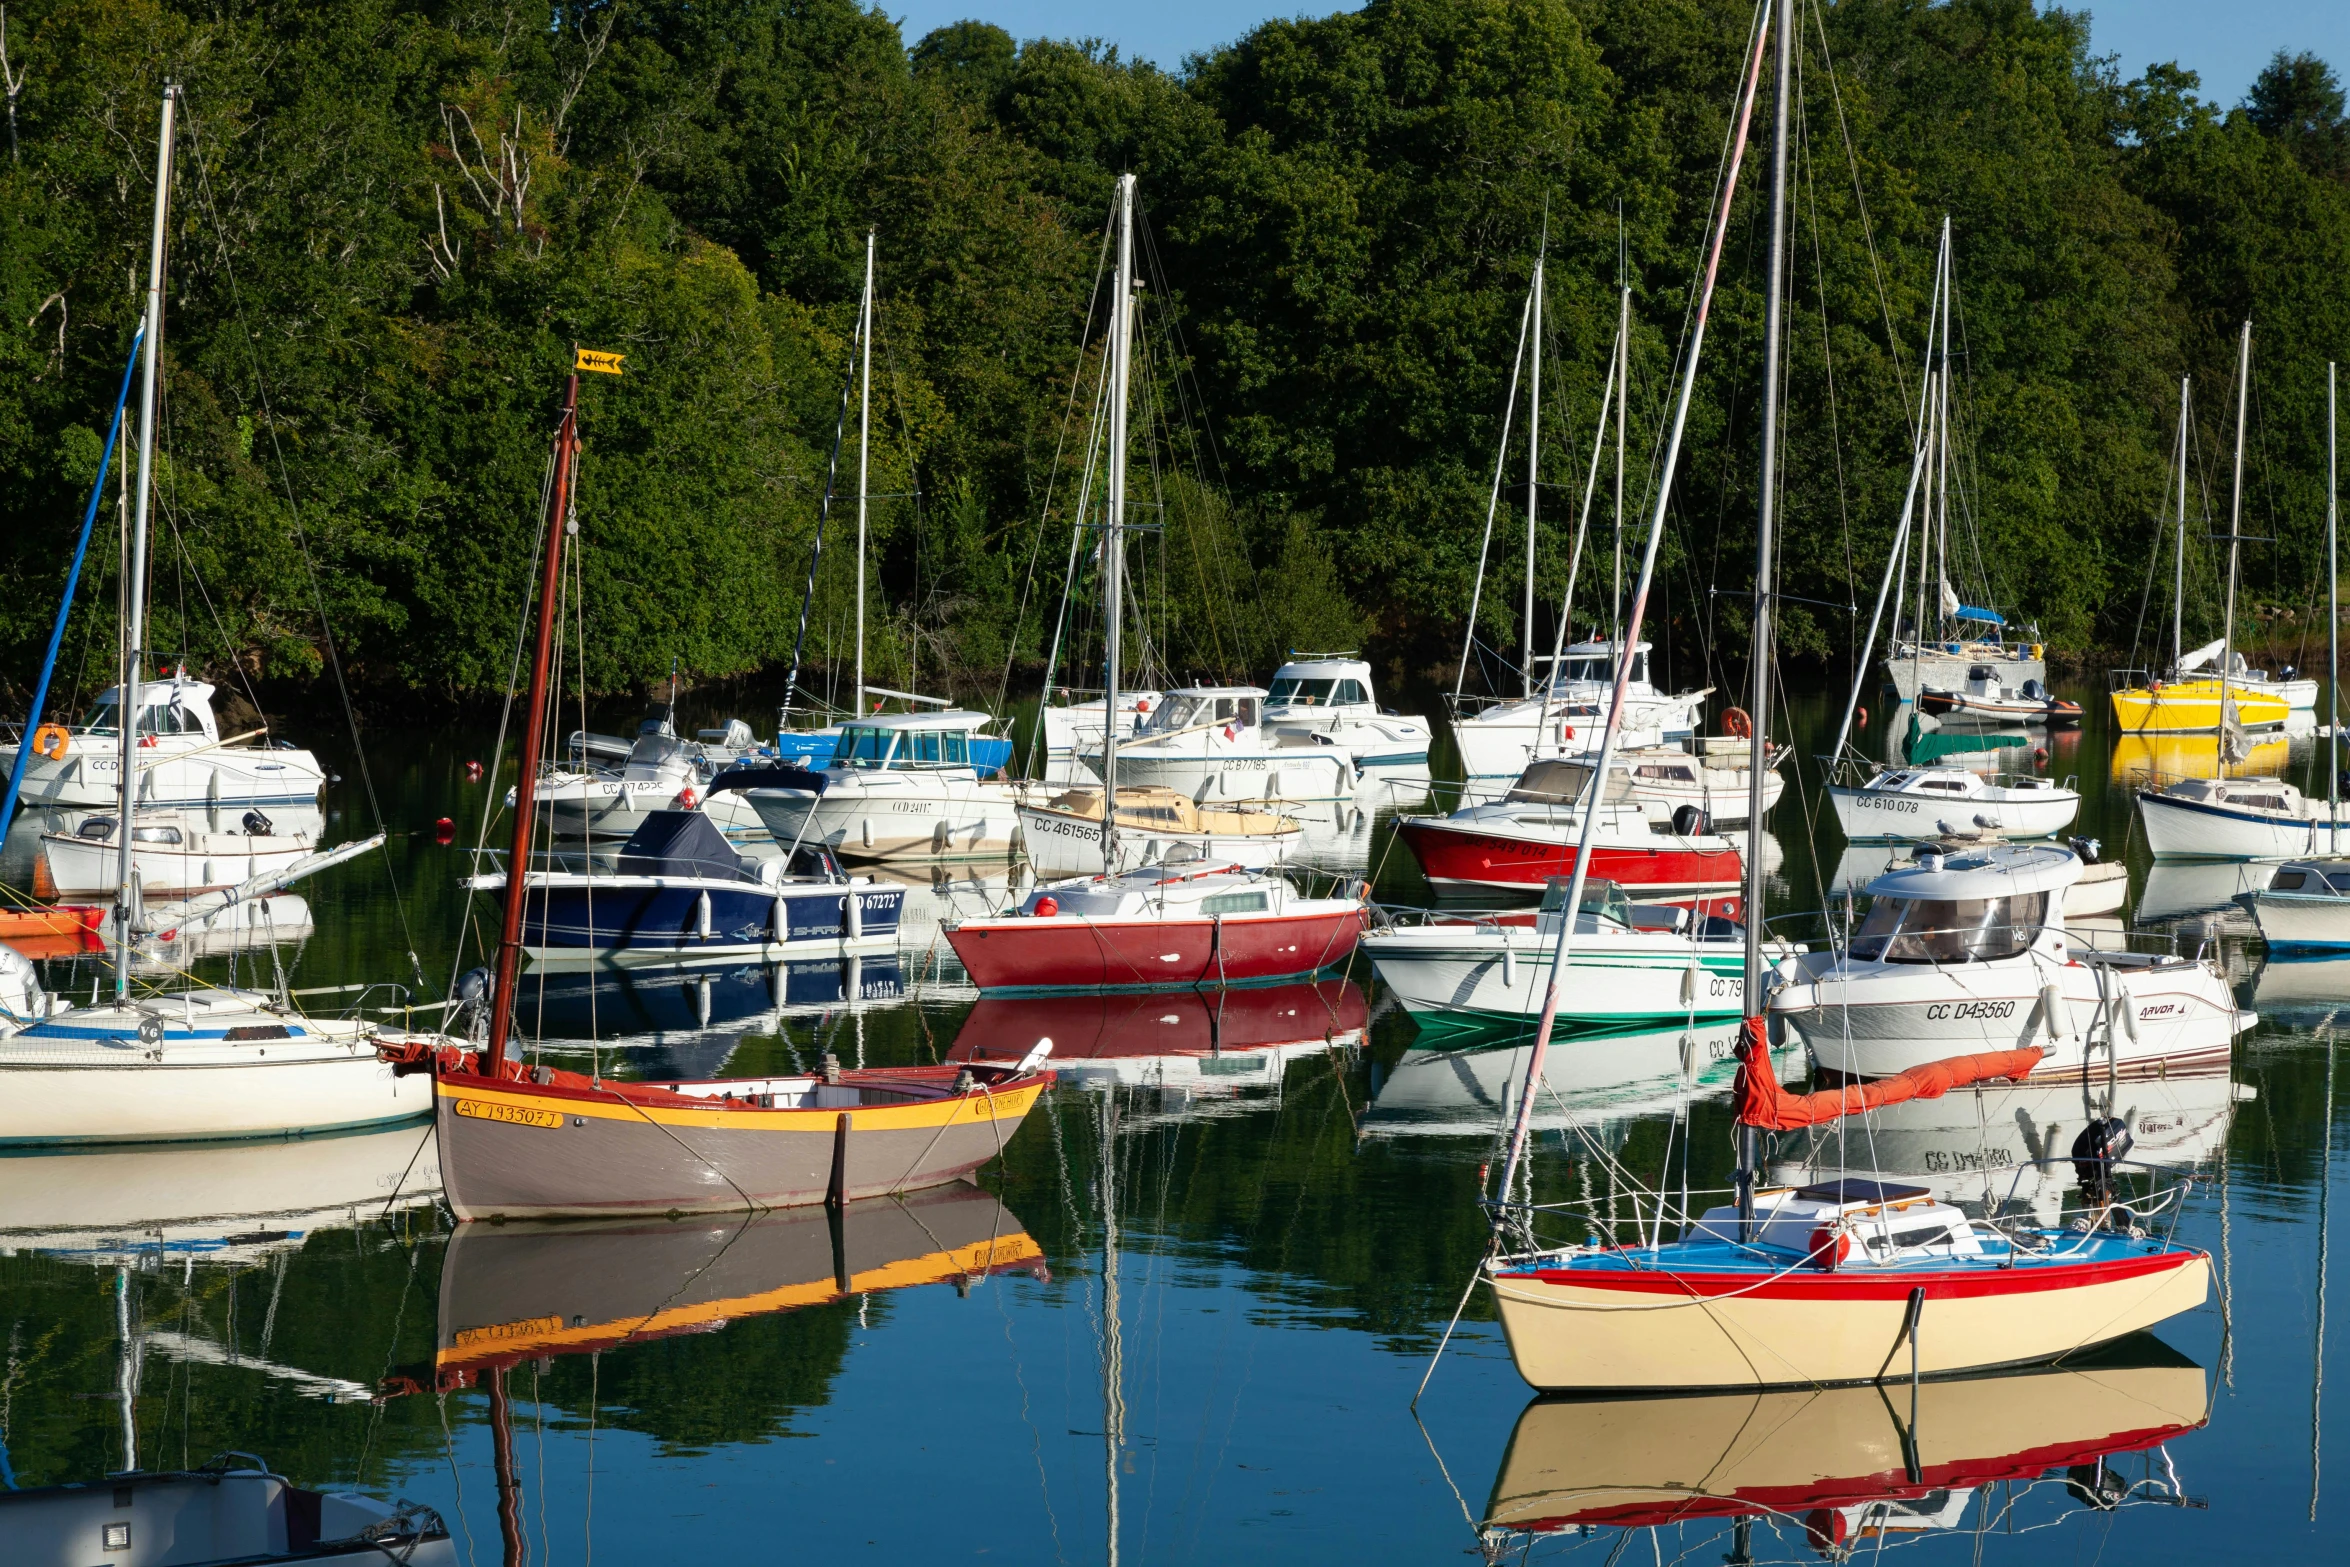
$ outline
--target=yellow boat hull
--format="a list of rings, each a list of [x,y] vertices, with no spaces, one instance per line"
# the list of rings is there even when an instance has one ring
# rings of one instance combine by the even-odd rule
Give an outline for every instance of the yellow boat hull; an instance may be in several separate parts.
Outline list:
[[[2221,722],[2222,683],[2214,678],[2166,683],[2157,688],[2137,687],[2111,693],[2111,701],[2118,728],[2127,733],[2217,731]],[[2233,705],[2239,726],[2253,728],[2283,725],[2290,709],[2286,699],[2231,683],[2226,688],[2226,700]]]

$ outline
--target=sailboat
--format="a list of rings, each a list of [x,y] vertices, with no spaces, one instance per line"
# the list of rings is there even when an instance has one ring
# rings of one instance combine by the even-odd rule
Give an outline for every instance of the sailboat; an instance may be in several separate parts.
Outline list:
[[[2131,735],[2218,732],[2230,726],[2246,729],[2272,728],[2285,723],[2292,708],[2314,705],[2315,681],[2293,682],[2291,691],[2252,672],[2229,646],[2231,635],[2189,651],[2184,644],[2185,568],[2191,378],[2182,377],[2174,467],[2176,474],[2173,618],[2173,661],[2168,681],[2141,670],[2116,671],[2119,678],[2140,677],[2132,683],[2116,686],[2109,696],[2119,731]],[[2231,625],[2235,544],[2231,540]]]
[[[1561,922],[1547,994],[1510,1133],[1495,1214],[1497,1245],[1482,1267],[1519,1373],[1538,1390],[1718,1389],[1873,1382],[1905,1348],[1913,1377],[2043,1360],[2127,1335],[2201,1304],[2209,1292],[2210,1260],[2201,1251],[2145,1235],[2110,1183],[2077,1230],[1969,1216],[1922,1189],[1843,1177],[1800,1188],[1756,1191],[1758,1131],[1812,1125],[1980,1081],[2026,1078],[2042,1053],[2030,1048],[1937,1063],[1882,1083],[1809,1095],[1788,1095],[1772,1073],[1765,1017],[1762,872],[1751,864],[1746,899],[1745,1016],[1737,1091],[1738,1159],[1735,1201],[1699,1214],[1681,1239],[1664,1241],[1661,1207],[1645,1244],[1547,1247],[1532,1238],[1533,1206],[1521,1187],[1530,1116],[1576,931]],[[1767,42],[1777,46],[1751,677],[1757,750],[1772,696],[1772,596],[1786,241],[1787,154],[1794,47],[1792,0],[1779,0],[1756,33],[1693,328],[1631,621],[1635,635],[1646,604],[1755,101]],[[1589,870],[1588,838],[1567,901],[1577,907]],[[1600,765],[1616,739],[1611,721]]]
[[[116,834],[112,936],[116,949],[110,998],[78,1006],[17,980],[7,1006],[14,1030],[0,1039],[0,1145],[211,1140],[342,1130],[413,1118],[430,1106],[424,1085],[401,1080],[375,1057],[376,1027],[362,1020],[306,1018],[280,998],[199,984],[152,994],[133,989],[139,938],[158,929],[144,900],[133,832]],[[140,668],[158,415],[166,236],[179,88],[167,83],[162,102],[144,328],[137,485],[118,651],[124,711],[146,711]],[[166,748],[147,745],[129,726],[116,726],[115,822],[135,822],[146,764]],[[268,873],[210,896],[215,912],[283,877]]]
[[[2338,798],[2321,805],[2281,778],[2229,778],[2230,766],[2244,762],[2249,749],[2244,734],[2254,712],[2271,712],[2282,722],[2284,699],[2243,692],[2234,673],[2233,640],[2239,571],[2252,325],[2247,319],[2241,329],[2226,606],[2217,677],[2209,682],[2218,736],[2218,777],[2181,779],[2135,794],[2149,847],[2158,859],[2278,859],[2332,851],[2344,823]],[[2117,720],[2129,723],[2116,696]]]
[[[817,1074],[649,1083],[532,1064],[510,1052],[524,939],[527,877],[507,878],[485,1040],[478,1052],[435,1036],[385,1040],[380,1050],[400,1082],[429,1085],[443,1181],[452,1210],[460,1220],[643,1215],[774,1208],[891,1195],[960,1180],[998,1156],[1048,1083],[1045,1043],[1008,1066],[842,1069],[833,1061]],[[580,372],[600,365],[583,353],[574,360],[555,434],[554,471],[516,798],[530,800],[548,720],[555,614],[577,464]],[[530,865],[538,812],[516,809],[508,865]]]
[[[1303,977],[1344,962],[1353,951],[1366,915],[1361,897],[1307,898],[1284,878],[1202,851],[1172,832],[1156,863],[1131,870],[1121,843],[1127,829],[1120,787],[1121,745],[1113,730],[1106,734],[1099,771],[1103,780],[1098,828],[1102,873],[1087,879],[1043,882],[1004,915],[949,923],[945,935],[980,989],[1146,988]],[[1125,537],[1127,414],[1132,341],[1134,175],[1123,175],[1118,185],[1116,278],[1112,324],[1104,558],[1105,600],[1108,604],[1107,687],[1113,702],[1120,687]]]

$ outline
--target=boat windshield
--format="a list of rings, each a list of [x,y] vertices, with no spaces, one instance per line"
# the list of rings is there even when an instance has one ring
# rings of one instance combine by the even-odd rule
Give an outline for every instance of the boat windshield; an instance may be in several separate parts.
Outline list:
[[[666,764],[682,756],[685,744],[674,735],[652,730],[643,730],[631,746],[625,764],[632,776],[649,776],[657,773]]]
[[[967,734],[960,730],[910,731],[905,733],[894,764],[900,767],[969,766]]]
[[[1555,679],[1558,684],[1585,683],[1613,683],[1616,672],[1613,658],[1603,654],[1578,654],[1560,659]],[[1637,651],[1632,657],[1631,680],[1636,683],[1647,682],[1647,653]]]
[[[2026,952],[2046,921],[2049,893],[2044,891],[1987,899],[1877,899],[1849,948],[1853,960],[1874,962],[1954,964],[2013,957]]]
[[[1602,879],[1586,882],[1580,909],[1579,931],[1593,928],[1587,923],[1594,915],[1604,921],[1629,928],[1632,923],[1629,898],[1620,884]],[[1539,912],[1556,913],[1564,908],[1571,878],[1553,877],[1546,881]]]
[[[203,734],[201,720],[175,702],[169,705],[146,705],[141,708],[136,733],[143,735]],[[92,735],[113,735],[117,733],[118,704],[110,697],[101,700],[94,710],[85,732]]]
[[[2270,885],[2270,890],[2284,892],[2324,893],[2330,891],[2337,894],[2350,893],[2350,866],[2326,867],[2311,865],[2289,866],[2277,874]]]
[[[886,768],[896,735],[895,731],[875,727],[850,725],[843,727],[835,749],[833,765],[864,769]]]
[[[1273,682],[1266,700],[1267,706],[1320,706],[1367,705],[1370,699],[1362,683],[1352,678],[1341,679],[1282,677]]]
[[[1239,722],[1243,727],[1255,727],[1258,721],[1257,700],[1254,696],[1179,694],[1168,696],[1136,731],[1138,737],[1170,733],[1185,728],[1213,723]]]

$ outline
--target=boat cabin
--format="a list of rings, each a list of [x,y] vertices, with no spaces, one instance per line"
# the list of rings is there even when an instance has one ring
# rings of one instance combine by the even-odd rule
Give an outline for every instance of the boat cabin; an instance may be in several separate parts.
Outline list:
[[[2188,779],[2171,785],[2162,792],[2170,799],[2227,807],[2234,811],[2267,812],[2298,818],[2304,815],[2301,791],[2275,777],[2230,780]]]
[[[949,709],[939,711],[873,715],[843,722],[829,767],[837,771],[904,771],[978,767],[971,753],[976,731],[993,722],[991,715],[971,710]]]
[[[166,736],[185,735],[215,742],[221,738],[210,700],[216,689],[212,684],[173,675],[140,683],[136,734]],[[115,735],[119,733],[120,687],[108,689],[98,696],[83,732],[92,735]]]
[[[1268,719],[1320,716],[1334,709],[1356,708],[1374,711],[1370,665],[1349,653],[1296,656],[1278,668],[1262,704]]]
[[[1854,962],[1951,965],[2020,957],[2045,941],[2061,961],[2064,936],[2062,921],[2063,891],[2081,878],[2084,865],[2077,855],[2063,846],[2000,844],[1952,855],[1921,852],[1915,865],[1891,871],[1866,885],[1872,906],[1848,948]]]
[[[2290,862],[2280,869],[2269,884],[2266,891],[2315,897],[2332,896],[2337,897],[2350,896],[2350,859],[2322,859]]]
[[[1261,723],[1268,698],[1266,689],[1250,686],[1193,686],[1170,690],[1131,736],[1136,744],[1187,729],[1221,725],[1236,725],[1242,729],[1254,729]]]
[[[1505,796],[1508,803],[1571,806],[1579,805],[1587,797],[1595,767],[1585,762],[1556,758],[1532,761]],[[1627,771],[1620,766],[1612,768],[1604,799],[1605,803],[1620,803],[1633,799],[1633,783]]]
[[[1564,693],[1576,687],[1591,690],[1612,686],[1617,676],[1617,662],[1624,644],[1613,641],[1592,641],[1570,644],[1559,657],[1552,675],[1553,693]],[[1656,695],[1650,672],[1651,642],[1642,641],[1632,648],[1628,692],[1635,695]],[[1536,662],[1551,663],[1549,655],[1541,655]]]
[[[1982,1256],[1983,1248],[1963,1210],[1935,1199],[1927,1188],[1845,1177],[1806,1187],[1755,1192],[1753,1243],[1799,1256],[1820,1256],[1823,1263],[1841,1269]],[[1734,1205],[1712,1208],[1701,1217],[1690,1238],[1740,1243],[1740,1221]],[[1824,1230],[1831,1239],[1824,1252],[1818,1237]]]

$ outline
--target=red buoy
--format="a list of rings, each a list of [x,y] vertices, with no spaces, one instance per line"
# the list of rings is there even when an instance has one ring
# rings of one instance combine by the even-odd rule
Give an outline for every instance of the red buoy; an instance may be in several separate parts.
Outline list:
[[[1834,1271],[1850,1253],[1852,1242],[1849,1233],[1833,1232],[1824,1227],[1813,1230],[1809,1237],[1810,1260],[1823,1271]]]
[[[699,795],[690,785],[680,790],[675,802],[677,808],[690,811],[696,808],[699,802]]]
[[[1054,897],[1047,895],[1037,900],[1034,910],[1035,916],[1048,918],[1058,916],[1058,902]]]
[[[1857,727],[1864,729],[1868,726],[1868,709],[1864,706],[1856,708]]]
[[[436,842],[444,846],[454,841],[455,825],[451,818],[443,817],[435,821],[434,834]]]
[[[469,780],[479,780],[483,775],[484,768],[478,760],[469,760],[464,765],[464,772]]]

